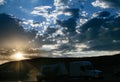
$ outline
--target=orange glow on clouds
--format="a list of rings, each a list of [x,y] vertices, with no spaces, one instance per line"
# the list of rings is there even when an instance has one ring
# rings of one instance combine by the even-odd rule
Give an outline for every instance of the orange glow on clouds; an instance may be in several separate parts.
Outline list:
[[[23,60],[28,58],[25,58],[23,53],[22,52],[18,52],[14,54],[11,56],[11,59],[18,61]]]

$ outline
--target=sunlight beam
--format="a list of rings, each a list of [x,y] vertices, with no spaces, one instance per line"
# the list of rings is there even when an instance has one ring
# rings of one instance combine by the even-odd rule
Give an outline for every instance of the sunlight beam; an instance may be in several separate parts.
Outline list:
[[[24,56],[25,55],[21,52],[16,52],[15,54],[11,56],[12,59],[18,61],[26,59]]]

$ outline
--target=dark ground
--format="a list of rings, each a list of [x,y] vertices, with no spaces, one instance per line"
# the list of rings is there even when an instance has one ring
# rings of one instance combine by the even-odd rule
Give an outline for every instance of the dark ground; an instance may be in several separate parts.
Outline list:
[[[68,63],[72,61],[80,61],[82,60],[91,61],[96,69],[102,70],[104,74],[104,79],[88,80],[69,80],[69,81],[70,82],[82,82],[80,81],[87,82],[107,82],[105,81],[114,82],[112,81],[116,82],[120,82],[120,54],[116,54],[118,55],[110,56],[95,57],[87,58],[42,58],[44,57],[40,58],[35,58],[30,60],[26,60],[20,61],[11,62],[4,64],[0,65],[0,82],[12,81],[10,82],[21,80],[21,81],[25,81],[25,82],[29,80],[35,80],[36,76],[36,75],[40,73],[40,68],[42,64],[49,64],[53,63],[64,62],[67,66],[67,62]],[[56,81],[57,82],[68,82],[68,81]]]

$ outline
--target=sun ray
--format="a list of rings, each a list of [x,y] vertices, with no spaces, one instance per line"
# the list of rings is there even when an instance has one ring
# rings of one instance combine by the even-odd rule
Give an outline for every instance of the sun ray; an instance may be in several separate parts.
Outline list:
[[[11,56],[11,59],[18,61],[23,60],[28,58],[25,58],[24,54],[21,52],[16,52],[15,54]]]

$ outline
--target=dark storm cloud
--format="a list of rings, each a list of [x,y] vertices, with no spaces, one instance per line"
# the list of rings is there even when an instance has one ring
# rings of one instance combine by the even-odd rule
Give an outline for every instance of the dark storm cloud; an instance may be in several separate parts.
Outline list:
[[[77,34],[76,30],[77,22],[78,18],[79,20],[79,9],[77,8],[66,8],[66,10],[65,8],[63,12],[66,13],[67,13],[67,12],[71,14],[71,17],[69,19],[65,20],[57,20],[57,24],[61,26],[63,28],[62,32],[63,32],[65,36],[61,36],[63,39],[63,37],[67,37],[67,39],[68,40],[64,39],[69,42],[65,43],[61,44],[58,48],[58,50],[65,51],[66,51],[70,50],[68,51],[76,49],[74,44],[76,44],[75,41],[75,40],[79,40],[77,39],[81,37],[77,37],[76,39]]]
[[[70,9],[65,9],[64,12],[68,12],[72,14],[72,17],[68,19],[63,21],[59,20],[57,20],[57,24],[65,28],[65,27],[68,28],[63,31],[66,33],[68,32],[71,36],[72,33],[72,36],[75,32],[76,34],[76,29],[77,23],[76,22],[79,17],[79,9],[75,8],[68,8]]]
[[[102,50],[106,51],[111,50],[109,51],[114,50],[112,51],[116,50],[114,51],[119,50],[120,50],[120,42],[115,43],[114,42],[108,43],[110,44],[107,43],[103,45],[99,45],[93,46],[87,49],[84,50],[91,50],[104,51]]]
[[[92,5],[95,7],[108,8],[116,8],[120,7],[120,0],[94,0],[96,1],[92,2]]]
[[[111,19],[112,22],[109,22],[104,25],[109,28],[109,32],[108,33],[111,38],[116,40],[120,40],[120,36],[119,38],[120,34],[120,16],[116,17],[113,16]]]
[[[6,14],[0,14],[0,44],[4,46],[7,44],[12,44],[11,41],[14,42],[16,40],[17,41],[22,41],[27,42],[35,37],[36,33],[35,31],[28,31],[28,32],[23,29],[23,28],[20,24],[21,21],[14,17]],[[18,43],[19,46],[19,42]],[[6,42],[8,43],[5,43]],[[14,48],[14,45],[13,46]]]
[[[99,12],[98,15],[100,17],[108,17],[110,14],[110,12],[106,11],[101,11],[103,12]]]
[[[10,15],[2,14],[0,14],[0,36],[3,38],[7,38],[11,36],[16,36],[17,35],[24,34],[24,30],[23,29],[19,24],[18,22],[20,21],[16,19],[10,17]]]
[[[120,16],[116,17],[117,16],[110,16],[110,13],[105,11],[103,12],[102,12],[96,17],[91,19],[80,27],[80,28],[82,35],[84,35],[83,39],[84,38],[86,41],[90,42],[88,43],[90,47],[89,46],[89,50],[116,50],[120,49],[119,44],[120,44],[119,40],[120,40]]]
[[[117,47],[116,44],[120,45],[119,44],[118,40],[120,40],[120,16],[114,15],[116,16],[111,16],[111,13],[107,11],[103,11],[98,13],[97,17],[95,17],[91,19],[90,19],[85,23],[81,26],[79,27],[80,33],[81,34],[77,33],[76,32],[76,28],[77,24],[76,22],[77,20],[76,15],[66,20],[57,20],[57,24],[61,26],[61,28],[65,28],[63,30],[63,34],[64,32],[65,36],[58,36],[61,37],[67,37],[68,39],[68,43],[64,43],[59,46],[59,50],[63,50],[64,51],[75,49],[76,42],[77,43],[81,43],[82,41],[82,43],[86,42],[88,45],[90,47],[84,50],[111,50],[112,46],[114,51],[115,50],[119,49],[118,45]],[[60,29],[53,30],[55,29],[47,29],[46,33],[43,38],[46,38],[50,35],[52,35],[54,33],[58,30]],[[47,39],[46,39],[45,44],[49,43],[49,42],[53,44],[56,43],[51,40],[53,39],[57,39],[57,37],[53,37],[55,38]],[[69,12],[72,10],[66,10]],[[41,38],[40,40],[42,40]]]
[[[103,1],[110,5],[110,7],[120,7],[120,0],[100,0]]]
[[[107,17],[111,14],[110,13],[106,11],[102,11],[104,12],[100,12],[97,17],[91,19],[84,24],[80,27],[81,33],[85,35],[87,37],[85,38],[92,40],[90,39],[95,39],[99,37],[100,30],[103,24],[105,24],[108,19],[109,18],[105,18]],[[85,33],[86,33],[87,34],[85,34]]]
[[[68,33],[67,32],[71,34],[74,34],[76,30],[76,24],[77,26],[76,21],[76,19],[74,18],[70,18],[67,20],[63,21],[57,20],[57,24],[58,24],[63,27],[66,28],[68,28],[64,30],[64,33]]]
[[[38,38],[36,40],[37,43],[41,43],[39,44],[42,45],[47,44],[45,45],[50,44],[56,44],[56,41],[53,40],[56,38],[51,36],[59,29],[55,28],[48,27],[44,34],[42,35],[44,36],[38,36]]]
[[[66,29],[64,29],[63,32],[66,36],[58,36],[60,35],[53,37],[49,37],[51,36],[59,30],[60,29],[52,28],[48,27],[48,28],[44,34],[42,35],[44,36],[38,36],[37,40],[36,38],[35,41],[37,43],[41,43],[37,46],[41,46],[45,44],[57,44],[57,42],[58,40],[63,38],[66,37],[68,38],[68,43],[62,43],[58,48],[58,50],[62,50],[64,51],[71,50],[75,49],[76,41],[76,39],[79,43],[84,41],[86,42],[88,41],[89,48],[85,49],[88,50],[111,50],[112,46],[115,50],[119,49],[119,45],[120,43],[118,42],[120,39],[120,16],[110,16],[110,13],[106,11],[102,11],[104,12],[99,13],[97,17],[91,19],[81,26],[80,25],[79,31],[80,29],[80,34],[77,34],[76,31],[76,25],[77,18],[76,20],[76,15],[72,17],[67,20],[62,21],[60,20],[57,21],[57,24],[64,28],[68,28]],[[33,30],[26,32],[23,28],[19,23],[20,20],[17,19],[12,17],[9,15],[4,14],[0,14],[0,42],[5,42],[3,41],[8,40],[8,42],[10,38],[16,37],[21,39],[25,39],[32,40],[34,38],[35,38],[37,31]],[[69,33],[68,35],[65,33]],[[118,46],[115,45],[119,44],[118,45]],[[55,38],[55,42],[54,40]]]
[[[65,44],[61,44],[63,45],[59,46],[59,50],[66,51],[74,50],[75,48],[76,47],[72,44],[69,43]]]

